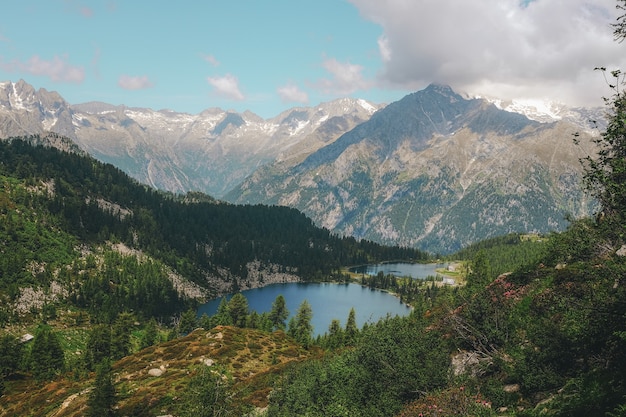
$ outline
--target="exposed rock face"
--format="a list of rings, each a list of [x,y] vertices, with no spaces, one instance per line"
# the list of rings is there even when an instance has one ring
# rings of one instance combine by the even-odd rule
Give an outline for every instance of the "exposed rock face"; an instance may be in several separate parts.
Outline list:
[[[595,109],[569,109],[551,106],[549,115],[523,104],[463,97],[445,86],[433,85],[382,108],[360,100],[342,99],[312,107],[293,108],[269,120],[247,112],[240,114],[210,108],[197,115],[120,106],[94,102],[71,106],[56,93],[35,89],[23,81],[0,83],[0,137],[55,131],[70,138],[97,159],[114,164],[138,180],[161,189],[177,192],[197,190],[238,203],[280,204],[297,208],[331,231],[388,244],[413,246],[433,252],[446,253],[481,239],[511,232],[545,232],[565,228],[567,215],[579,216],[589,214],[594,203],[581,192],[579,159],[595,152],[590,141],[588,118],[601,119]],[[48,134],[48,146],[68,146]],[[579,145],[573,144],[573,133],[579,133]]]
[[[385,243],[419,247],[434,252],[447,253],[478,240],[511,232],[545,232],[564,228],[566,215],[582,216],[589,213],[594,203],[582,193],[579,183],[581,172],[579,158],[593,153],[590,134],[573,124],[564,122],[540,123],[517,113],[507,112],[484,100],[464,98],[445,86],[432,85],[380,110],[369,119],[327,146],[313,153],[301,162],[290,164],[278,163],[258,171],[225,197],[237,203],[268,203],[295,207],[307,214],[318,224],[338,233]],[[580,132],[580,145],[575,145],[572,139],[575,132]]]
[[[342,99],[312,107],[294,108],[266,121],[251,112],[239,114],[215,108],[194,115],[166,110],[131,108],[95,102],[72,105],[63,100],[59,94],[41,89],[37,91],[21,79],[18,83],[6,82],[0,84],[0,138],[44,133],[50,131],[69,137],[84,150],[99,160],[115,165],[140,181],[160,189],[174,192],[201,191],[219,198],[260,166],[281,158],[307,155],[335,139],[361,122],[366,120],[380,107],[362,100]]]

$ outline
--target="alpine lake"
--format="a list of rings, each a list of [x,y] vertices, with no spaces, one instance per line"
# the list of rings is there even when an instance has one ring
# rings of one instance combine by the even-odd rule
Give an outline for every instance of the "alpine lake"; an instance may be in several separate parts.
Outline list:
[[[372,324],[387,316],[405,316],[411,313],[411,308],[402,302],[394,295],[384,291],[364,287],[358,284],[350,283],[286,283],[284,284],[274,284],[259,288],[241,291],[248,301],[250,311],[261,313],[270,311],[272,304],[278,295],[283,295],[290,313],[290,317],[295,315],[300,304],[305,300],[311,305],[313,315],[311,322],[313,326],[313,336],[326,333],[333,319],[338,319],[344,327],[351,308],[355,310],[357,327],[362,327],[364,323]],[[392,274],[400,277],[407,276],[416,279],[426,279],[437,275],[436,269],[445,268],[445,264],[386,263],[367,265],[350,268],[350,272],[361,274],[376,275],[381,271],[385,274]],[[221,301],[220,297],[198,307],[198,317],[206,313],[209,317],[215,314]],[[230,300],[231,294],[225,297]]]

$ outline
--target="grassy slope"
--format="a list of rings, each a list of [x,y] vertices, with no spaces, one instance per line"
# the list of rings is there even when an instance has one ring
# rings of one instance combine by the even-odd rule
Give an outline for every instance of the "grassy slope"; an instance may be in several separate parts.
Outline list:
[[[235,403],[243,410],[254,407],[266,407],[271,382],[288,364],[318,355],[318,350],[304,350],[282,332],[269,333],[248,329],[229,327],[217,327],[209,331],[198,329],[185,337],[150,347],[116,362],[113,366],[120,415],[146,416],[168,414],[176,414],[187,382],[200,367],[207,366],[204,361],[213,360],[213,366],[223,368],[234,377]],[[89,391],[93,385],[93,376],[77,381],[68,374],[51,383],[39,384],[28,378],[8,380],[8,392],[0,398],[0,416],[26,416],[30,415],[64,417],[84,416]],[[160,377],[149,376],[150,369],[165,370]]]

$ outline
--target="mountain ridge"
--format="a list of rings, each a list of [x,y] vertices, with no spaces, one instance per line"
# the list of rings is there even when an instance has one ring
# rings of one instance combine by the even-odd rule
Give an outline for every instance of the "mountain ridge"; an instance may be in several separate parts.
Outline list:
[[[574,145],[572,138],[580,127],[564,121],[543,123],[529,119],[523,115],[503,110],[486,100],[462,97],[447,86],[433,85],[382,108],[370,118],[329,145],[309,155],[302,163],[289,167],[276,164],[250,177],[225,197],[229,201],[252,204],[261,201],[298,208],[323,226],[338,233],[381,242],[420,247],[427,250],[446,253],[478,240],[512,232],[546,232],[565,228],[568,213],[576,217],[590,213],[593,203],[583,195],[578,184],[582,171],[578,159],[593,153],[591,135],[581,131],[582,144]]]
[[[319,225],[340,234],[369,239],[385,244],[414,246],[435,252],[449,252],[480,239],[513,232],[544,232],[564,228],[566,215],[588,215],[593,204],[579,191],[580,158],[593,153],[589,125],[580,121],[596,114],[595,110],[561,109],[563,117],[552,117],[549,122],[530,119],[502,102],[460,95],[448,86],[433,84],[384,107],[353,99],[341,99],[311,107],[293,107],[266,121],[252,112],[237,113],[212,107],[194,115],[165,110],[131,108],[94,102],[71,106],[56,93],[37,90],[23,81],[3,84],[0,104],[0,135],[42,133],[48,128],[73,139],[79,147],[100,160],[115,165],[134,178],[153,187],[177,193],[198,190],[234,203],[287,205],[301,210]],[[571,138],[579,132],[581,145],[575,147]],[[490,201],[491,207],[482,208],[480,201]]]
[[[157,110],[96,102],[70,105],[57,93],[42,89],[36,90],[24,80],[0,83],[0,137],[40,134],[51,131],[71,138],[84,150],[101,161],[114,164],[135,178],[156,188],[174,192],[201,191],[219,198],[259,166],[272,161],[292,148],[307,152],[330,141],[367,118],[381,106],[359,99],[339,99],[310,107],[295,107],[266,120],[249,111],[239,114],[229,110],[209,108],[195,115],[163,109]]]

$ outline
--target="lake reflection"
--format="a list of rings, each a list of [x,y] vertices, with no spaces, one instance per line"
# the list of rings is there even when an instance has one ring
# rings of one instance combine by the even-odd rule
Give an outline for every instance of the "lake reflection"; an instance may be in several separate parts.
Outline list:
[[[389,274],[400,277],[411,277],[417,279],[425,279],[429,277],[435,277],[439,275],[436,271],[437,269],[446,268],[449,264],[439,263],[429,263],[425,264],[413,263],[384,263],[382,264],[376,264],[366,265],[350,268],[350,271],[361,274],[376,275],[382,271],[385,275]]]
[[[243,291],[242,293],[248,300],[250,309],[261,313],[270,311],[272,303],[280,293],[285,299],[291,316],[295,315],[301,302],[306,299],[311,306],[313,314],[312,321],[315,336],[326,333],[330,324],[333,319],[338,319],[344,328],[351,307],[355,309],[357,326],[361,328],[364,323],[374,323],[388,315],[395,316],[405,316],[409,314],[411,309],[396,297],[388,293],[378,290],[374,290],[354,284],[312,283],[291,283],[287,284],[275,284],[260,288]],[[199,316],[205,313],[210,316],[216,313],[221,299],[217,298],[199,307],[198,312]]]

